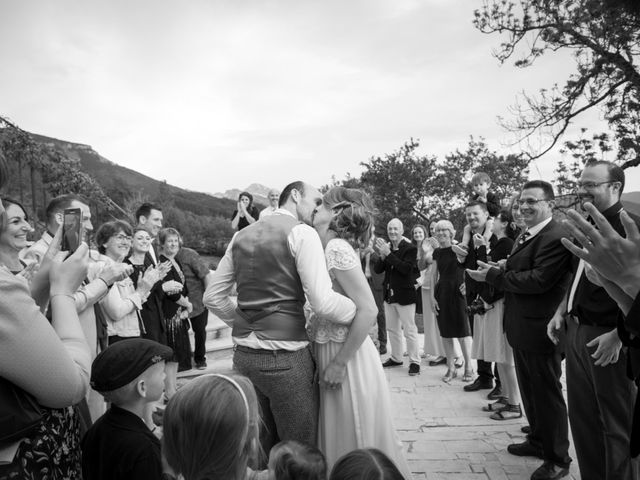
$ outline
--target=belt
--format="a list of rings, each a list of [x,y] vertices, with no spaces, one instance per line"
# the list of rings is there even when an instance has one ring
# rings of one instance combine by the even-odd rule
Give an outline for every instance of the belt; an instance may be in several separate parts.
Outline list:
[[[241,345],[234,345],[233,350],[245,353],[261,355],[286,354],[293,354],[298,352],[300,350],[270,349],[256,349],[248,347]]]

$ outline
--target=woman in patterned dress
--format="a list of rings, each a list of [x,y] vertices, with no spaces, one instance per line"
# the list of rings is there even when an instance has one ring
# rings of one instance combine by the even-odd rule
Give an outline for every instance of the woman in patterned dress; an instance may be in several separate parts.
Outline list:
[[[333,288],[353,300],[356,306],[356,314],[350,325],[337,324],[311,314],[308,323],[308,332],[313,344],[320,377],[319,448],[325,453],[329,470],[342,455],[358,448],[375,447],[388,455],[409,480],[411,476],[392,422],[391,405],[387,382],[380,363],[378,352],[367,333],[376,320],[377,311],[374,299],[361,267],[359,256],[354,249],[367,244],[373,228],[373,206],[371,200],[361,191],[337,186],[324,195],[323,202],[313,213],[313,226],[318,232],[325,248],[328,269],[333,281]]]

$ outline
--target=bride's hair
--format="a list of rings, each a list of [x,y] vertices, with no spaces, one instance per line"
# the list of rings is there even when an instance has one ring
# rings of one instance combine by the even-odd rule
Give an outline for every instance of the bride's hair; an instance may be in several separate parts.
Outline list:
[[[323,202],[326,208],[333,210],[334,215],[329,225],[329,229],[335,232],[339,238],[345,239],[355,248],[361,248],[367,246],[373,231],[375,209],[372,200],[364,191],[357,189],[342,187],[333,187],[323,197]]]

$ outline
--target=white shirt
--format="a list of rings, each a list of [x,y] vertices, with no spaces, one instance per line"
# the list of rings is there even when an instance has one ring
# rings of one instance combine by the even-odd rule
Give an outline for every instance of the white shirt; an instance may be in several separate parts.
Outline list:
[[[271,215],[273,215],[278,209],[278,207],[276,207],[268,206],[260,212],[259,216],[259,220]]]
[[[551,221],[553,217],[550,217],[540,222],[534,226],[530,227],[525,231],[529,233],[529,235],[526,241],[528,242],[530,240],[535,236]]]
[[[356,310],[355,304],[348,298],[334,291],[327,267],[323,248],[317,232],[307,224],[298,224],[293,227],[287,238],[289,249],[295,260],[297,270],[305,295],[313,310],[318,316],[342,323],[347,323],[355,316]],[[232,324],[237,315],[236,311],[237,303],[230,295],[236,278],[232,254],[234,235],[204,294],[203,302],[206,307],[228,324]],[[295,351],[305,347],[309,341],[289,341],[261,340],[253,332],[244,338],[233,337],[233,343],[251,348],[272,350],[281,349]],[[284,209],[277,209],[275,214],[289,215],[293,217],[292,213]]]

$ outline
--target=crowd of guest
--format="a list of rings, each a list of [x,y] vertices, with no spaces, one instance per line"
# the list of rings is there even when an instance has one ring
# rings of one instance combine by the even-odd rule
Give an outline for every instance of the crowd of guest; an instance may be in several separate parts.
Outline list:
[[[553,186],[542,180],[527,181],[510,200],[496,197],[489,176],[479,171],[471,180],[473,194],[465,208],[466,228],[457,233],[451,219],[434,219],[407,232],[398,218],[386,224],[387,239],[373,236],[373,207],[364,193],[349,189],[331,189],[324,197],[300,181],[268,194],[270,205],[259,213],[249,192],[241,192],[230,222],[238,231],[221,263],[222,270],[217,277],[194,250],[184,247],[181,233],[164,225],[161,206],[141,204],[132,221],[107,221],[94,230],[95,251],[82,241],[74,252],[61,251],[64,210],[78,208],[84,233],[94,232],[89,200],[72,194],[54,198],[46,208],[46,232],[30,246],[27,240],[33,229],[24,207],[14,199],[2,198],[0,241],[0,360],[0,401],[17,419],[0,430],[0,478],[158,479],[163,478],[305,479],[407,478],[409,474],[391,423],[371,433],[368,446],[358,440],[362,411],[391,413],[381,368],[401,367],[408,358],[408,375],[419,376],[424,358],[430,367],[444,366],[442,381],[450,385],[462,380],[464,392],[491,390],[478,408],[497,421],[527,417],[526,440],[506,447],[512,455],[537,457],[544,462],[530,476],[534,480],[561,478],[569,474],[569,426],[582,479],[637,479],[640,448],[640,402],[636,401],[640,369],[640,235],[637,218],[624,211],[619,199],[625,185],[624,171],[609,161],[587,163],[576,188],[585,215],[570,211],[563,223],[555,219]],[[205,373],[177,388],[178,371],[207,368],[205,340],[208,308],[233,318],[236,374]],[[281,374],[269,362],[291,361],[303,369],[310,358],[309,387],[308,415],[321,417],[319,428],[303,420],[304,436],[281,421],[291,415],[293,369],[277,396],[259,376]],[[302,269],[301,262],[310,262],[309,248],[325,248],[327,269]],[[307,328],[290,322],[300,316],[305,293],[316,316],[307,317]],[[281,306],[257,306],[260,288],[269,290]],[[221,305],[211,300],[216,295],[229,296],[232,284],[238,287],[238,302]],[[563,360],[566,364],[567,409],[560,380]],[[270,270],[273,282],[256,281],[253,274]],[[0,185],[8,181],[5,162],[0,154]],[[377,408],[367,392],[376,387]],[[389,357],[371,366],[378,353]],[[254,266],[257,250],[264,267]],[[322,369],[316,376],[313,357]],[[316,229],[302,229],[300,220]],[[188,334],[194,331],[194,352]]]

